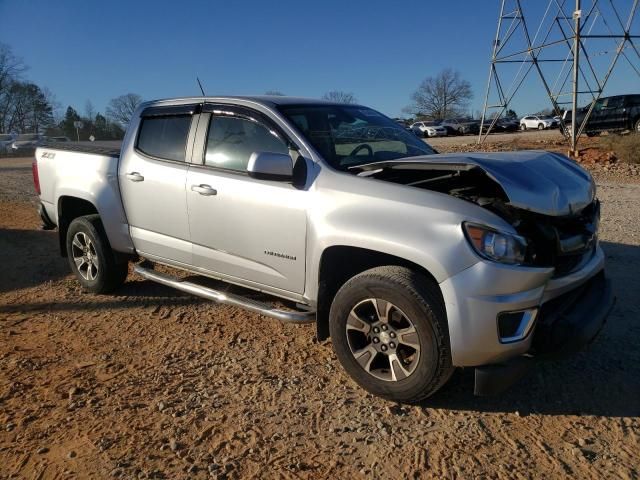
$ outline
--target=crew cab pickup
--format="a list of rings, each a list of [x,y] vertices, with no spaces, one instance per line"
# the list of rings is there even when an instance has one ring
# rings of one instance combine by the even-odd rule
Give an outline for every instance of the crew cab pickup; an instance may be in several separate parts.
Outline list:
[[[392,120],[368,108],[293,97],[194,97],[143,103],[134,114],[119,152],[67,144],[37,149],[33,172],[45,227],[58,229],[61,251],[84,289],[100,294],[114,290],[126,280],[129,262],[141,277],[199,296],[234,305],[287,322],[315,322],[319,340],[330,337],[338,360],[357,383],[374,394],[394,401],[417,402],[436,392],[458,367],[475,368],[475,393],[485,394],[501,392],[540,358],[581,348],[598,334],[614,301],[604,270],[604,255],[598,243],[599,206],[594,182],[587,172],[563,155],[541,151],[498,153],[441,154]],[[179,279],[174,268],[266,293],[264,302]],[[270,296],[284,300],[284,306],[275,307]]]
[[[591,113],[587,120],[584,130],[589,137],[601,132],[619,132],[629,130],[640,134],[640,95],[636,94],[634,95],[620,95],[600,98],[593,103],[576,111],[576,122],[577,128],[581,127],[588,112],[591,108]],[[566,127],[571,126],[572,116],[572,110],[566,110],[563,115],[563,119]]]

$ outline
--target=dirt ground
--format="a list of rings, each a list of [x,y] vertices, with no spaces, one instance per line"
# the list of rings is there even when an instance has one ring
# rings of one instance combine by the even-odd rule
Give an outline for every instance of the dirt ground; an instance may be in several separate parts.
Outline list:
[[[517,478],[635,479],[640,477],[640,308],[640,185],[623,181],[599,180],[598,189],[603,207],[601,237],[618,301],[606,327],[590,349],[558,363],[545,363],[501,397],[475,398],[472,371],[459,371],[443,390],[420,406],[402,406],[385,402],[360,390],[339,367],[328,342],[320,345],[314,338],[314,325],[294,326],[187,296],[131,275],[123,288],[111,297],[84,294],[69,273],[66,261],[57,255],[57,233],[40,230],[32,195],[30,160],[0,159],[0,448],[0,478],[403,478],[490,479]]]

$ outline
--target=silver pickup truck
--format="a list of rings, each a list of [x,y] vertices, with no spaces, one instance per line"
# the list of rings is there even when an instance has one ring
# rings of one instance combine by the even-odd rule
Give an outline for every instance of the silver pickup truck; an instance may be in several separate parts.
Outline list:
[[[390,119],[368,107],[289,97],[207,97],[155,101],[142,104],[134,115],[119,152],[71,145],[38,148],[33,171],[45,228],[58,228],[61,251],[85,290],[106,294],[126,281],[129,261],[144,260],[133,267],[141,277],[212,300],[235,305],[287,322],[316,322],[319,341],[331,337],[335,354],[349,375],[369,392],[394,401],[417,402],[436,392],[458,367],[475,367],[475,394],[500,393],[540,359],[581,348],[598,334],[613,304],[612,290],[604,274],[604,255],[598,244],[599,205],[593,180],[584,169],[560,154],[538,151],[499,153],[441,154]],[[156,263],[256,290],[283,300],[279,305],[209,288],[153,269]]]

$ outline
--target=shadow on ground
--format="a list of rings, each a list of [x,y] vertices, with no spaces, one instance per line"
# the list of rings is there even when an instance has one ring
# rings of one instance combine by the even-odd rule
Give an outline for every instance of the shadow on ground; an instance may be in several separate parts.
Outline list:
[[[36,286],[48,281],[55,281],[61,279],[69,273],[69,268],[65,259],[60,256],[57,232],[38,230],[29,230],[0,228],[0,289],[0,293],[25,288]]]

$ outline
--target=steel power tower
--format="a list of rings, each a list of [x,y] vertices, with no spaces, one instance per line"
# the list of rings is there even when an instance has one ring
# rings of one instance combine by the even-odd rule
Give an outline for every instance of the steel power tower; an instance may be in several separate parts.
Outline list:
[[[522,6],[527,0],[502,0],[493,47],[478,143],[482,143],[493,129],[498,119],[503,115],[529,75],[538,77],[556,115],[562,116],[562,111],[567,107],[571,109],[571,124],[568,130],[563,119],[560,126],[570,142],[570,154],[575,155],[578,140],[619,59],[623,58],[640,79],[640,55],[638,27],[634,22],[639,0],[547,0],[545,12],[539,21],[531,21],[532,15],[525,15]],[[576,114],[580,96],[586,96],[591,101],[581,125],[576,125]],[[529,0],[529,6],[534,3],[539,7],[545,4],[540,0]]]

